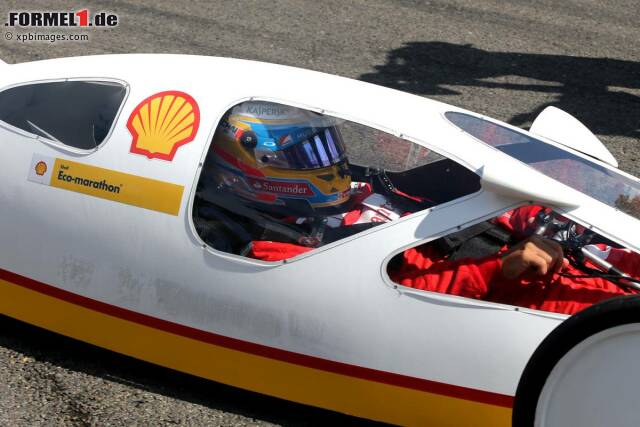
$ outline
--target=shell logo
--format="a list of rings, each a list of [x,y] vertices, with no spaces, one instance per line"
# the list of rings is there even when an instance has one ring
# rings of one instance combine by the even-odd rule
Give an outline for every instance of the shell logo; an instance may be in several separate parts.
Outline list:
[[[39,161],[36,165],[35,167],[35,171],[38,176],[44,176],[47,171],[47,164],[43,161]]]
[[[130,152],[143,155],[150,159],[154,158],[172,161],[179,147],[192,141],[195,137],[198,129],[200,118],[199,108],[194,98],[184,92],[176,91],[166,91],[152,95],[141,102],[132,112],[126,126],[133,137]]]

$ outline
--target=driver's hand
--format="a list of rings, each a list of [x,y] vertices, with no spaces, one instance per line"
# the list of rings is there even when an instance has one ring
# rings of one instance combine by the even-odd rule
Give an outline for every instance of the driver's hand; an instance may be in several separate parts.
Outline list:
[[[523,276],[544,276],[556,273],[568,265],[568,261],[564,257],[563,251],[561,247],[557,242],[535,236],[533,236],[513,247],[502,259],[502,275],[508,279],[514,279]]]

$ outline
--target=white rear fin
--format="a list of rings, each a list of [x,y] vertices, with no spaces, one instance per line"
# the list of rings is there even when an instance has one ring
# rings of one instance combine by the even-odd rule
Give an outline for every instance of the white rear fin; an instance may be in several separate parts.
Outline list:
[[[551,140],[563,145],[571,148],[598,159],[617,168],[618,164],[617,160],[597,137],[585,126],[581,122],[571,115],[553,106],[549,106],[542,111],[535,119],[529,131],[533,133]]]

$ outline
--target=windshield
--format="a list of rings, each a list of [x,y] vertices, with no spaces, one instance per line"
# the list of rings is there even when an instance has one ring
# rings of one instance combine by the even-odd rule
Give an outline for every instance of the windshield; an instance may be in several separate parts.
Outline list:
[[[517,131],[469,114],[448,111],[445,115],[450,122],[479,140],[529,165],[535,169],[556,180],[591,197],[640,219],[640,182],[613,170]]]

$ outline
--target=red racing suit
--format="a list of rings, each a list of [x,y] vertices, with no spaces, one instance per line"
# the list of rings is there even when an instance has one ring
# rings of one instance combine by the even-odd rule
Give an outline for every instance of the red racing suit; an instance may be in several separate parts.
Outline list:
[[[559,274],[531,279],[518,278],[509,280],[502,275],[501,262],[501,253],[480,259],[463,259],[455,261],[449,261],[439,256],[431,246],[425,245],[407,250],[403,253],[403,262],[399,268],[389,272],[391,279],[402,285],[418,289],[444,293],[546,311],[568,314],[573,314],[593,304],[613,297],[635,293],[634,291],[623,289],[608,280],[598,277],[584,277],[585,273],[572,266],[567,267]],[[640,255],[629,250],[613,248],[603,245],[592,245],[588,248],[618,268],[634,277],[640,277]],[[536,206],[520,208],[507,213],[496,219],[497,223],[508,229],[516,236],[525,236],[535,225],[533,220],[541,208]]]

